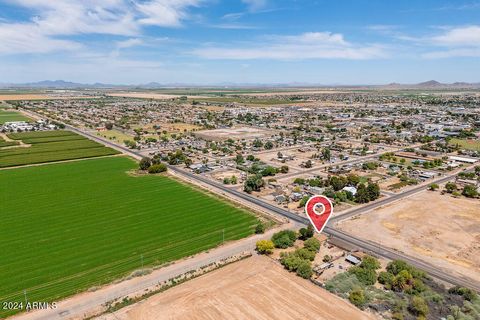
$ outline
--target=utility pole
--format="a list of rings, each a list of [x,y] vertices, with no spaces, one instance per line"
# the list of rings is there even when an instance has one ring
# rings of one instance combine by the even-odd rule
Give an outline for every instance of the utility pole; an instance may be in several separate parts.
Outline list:
[[[143,254],[141,254],[141,262],[142,270],[144,266],[143,255]]]
[[[28,304],[27,295],[26,289],[25,291],[24,289],[24,294],[25,302],[26,306]]]

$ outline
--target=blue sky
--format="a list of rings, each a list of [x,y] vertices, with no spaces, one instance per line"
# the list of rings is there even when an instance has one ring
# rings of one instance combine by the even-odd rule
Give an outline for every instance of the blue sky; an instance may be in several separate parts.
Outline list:
[[[444,82],[466,81],[480,83],[480,0],[459,1],[425,0],[329,0],[101,0],[0,0],[0,82],[28,82],[49,79],[62,79],[71,81],[93,83],[137,84],[150,82],[203,84],[238,83],[380,84],[393,82],[412,83],[433,79]]]

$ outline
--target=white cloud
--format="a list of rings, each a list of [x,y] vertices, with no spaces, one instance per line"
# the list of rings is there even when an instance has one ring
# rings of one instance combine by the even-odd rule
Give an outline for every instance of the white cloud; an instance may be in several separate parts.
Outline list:
[[[311,59],[364,59],[381,58],[386,57],[386,49],[378,45],[358,45],[350,43],[344,40],[343,35],[326,32],[309,32],[294,36],[274,36],[268,37],[265,41],[261,41],[237,47],[218,47],[212,46],[194,50],[192,54],[208,59],[249,60],[256,59],[292,60]]]
[[[31,12],[30,20],[11,23],[4,22],[0,23],[0,53],[27,53],[50,52],[60,50],[78,49],[82,45],[72,40],[65,40],[60,37],[82,34],[102,34],[122,36],[140,36],[144,24],[166,27],[177,27],[181,25],[182,21],[188,18],[187,8],[199,5],[201,0],[162,0],[140,1],[134,2],[130,0],[57,0],[53,1],[35,0],[8,0],[11,4],[26,8]]]
[[[265,8],[267,6],[268,2],[268,0],[243,0],[241,1],[247,5],[249,10],[254,12]]]
[[[47,53],[57,51],[67,51],[82,49],[82,45],[73,41],[59,39],[45,35],[40,30],[38,26],[33,26],[29,24],[6,24],[0,24],[0,53],[7,54],[32,53]]]
[[[474,46],[476,47],[480,47],[480,26],[473,25],[471,26],[454,28],[448,31],[443,34],[436,36],[432,38],[432,43],[445,46],[465,46],[470,47]]]
[[[122,41],[118,41],[117,44],[117,48],[121,49],[125,48],[129,48],[135,46],[137,46],[143,44],[143,40],[138,38],[132,38]]]
[[[200,4],[200,0],[154,0],[146,2],[136,3],[136,8],[145,16],[138,21],[142,24],[161,26],[175,27],[181,25],[181,21],[188,17],[187,9],[193,6],[197,6]]]
[[[475,25],[461,27],[449,28],[439,35],[434,36],[425,40],[428,43],[434,46],[443,48],[440,50],[432,50],[423,54],[422,57],[427,58],[442,58],[465,57],[480,57],[480,26]]]

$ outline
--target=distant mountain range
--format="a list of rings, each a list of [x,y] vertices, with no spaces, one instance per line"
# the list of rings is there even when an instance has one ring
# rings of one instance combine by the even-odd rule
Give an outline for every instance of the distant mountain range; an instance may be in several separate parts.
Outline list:
[[[480,89],[480,83],[454,82],[456,83],[442,83],[432,80],[415,84],[408,84],[392,83],[385,85],[329,85],[305,83],[268,84],[254,83],[223,83],[203,85],[182,83],[163,84],[156,82],[152,82],[144,84],[134,85],[120,85],[100,83],[87,84],[71,82],[62,80],[47,80],[43,81],[26,83],[0,83],[0,88],[7,89],[7,88],[54,89],[136,89],[153,89],[170,88],[207,87],[244,88],[301,88],[316,87],[333,88],[337,87],[348,88],[357,88],[359,87],[393,89],[458,89],[462,88],[467,89]]]

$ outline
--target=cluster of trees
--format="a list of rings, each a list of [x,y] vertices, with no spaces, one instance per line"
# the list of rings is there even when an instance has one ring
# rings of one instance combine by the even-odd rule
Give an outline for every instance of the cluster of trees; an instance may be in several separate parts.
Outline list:
[[[362,308],[370,303],[386,306],[392,311],[392,319],[400,320],[407,319],[424,319],[428,316],[433,319],[443,318],[448,320],[465,319],[477,319],[480,314],[480,300],[475,292],[469,289],[458,287],[451,288],[448,292],[440,286],[430,286],[431,281],[424,272],[400,260],[391,261],[387,266],[385,271],[378,272],[381,267],[379,262],[375,257],[365,256],[360,265],[352,267],[346,272],[342,273],[327,281],[326,286],[327,290],[348,298],[357,307]],[[451,295],[463,296],[464,306],[459,308],[461,301]],[[445,301],[455,301],[455,305],[445,308]],[[374,285],[378,282],[383,285],[383,290],[379,289]]]
[[[152,159],[148,157],[145,157],[140,160],[139,165],[139,169],[144,171],[148,171],[148,173],[153,174],[165,172],[167,171],[167,167],[165,164],[160,162],[158,158],[156,158]]]
[[[182,150],[177,150],[176,152],[172,153],[168,153],[166,157],[163,160],[168,162],[171,165],[177,165],[181,163],[185,163],[187,166],[190,165],[191,165],[191,160],[184,154]]]
[[[135,141],[129,140],[124,140],[123,142],[125,146],[131,149],[137,148],[137,143]]]
[[[362,169],[365,170],[375,170],[379,167],[379,163],[377,162],[366,162],[362,164]]]
[[[288,270],[294,272],[299,276],[303,278],[308,279],[312,276],[313,272],[311,264],[320,248],[320,241],[312,237],[304,241],[304,247],[294,250],[296,251],[285,253],[281,253],[280,260],[281,264]]]
[[[298,234],[291,230],[285,230],[275,233],[270,240],[262,240],[257,242],[256,245],[257,251],[262,254],[271,254],[275,248],[285,249],[293,246],[297,238],[305,241],[303,248],[299,248],[291,252],[282,252],[280,256],[280,263],[288,270],[296,273],[303,278],[308,279],[312,276],[313,273],[311,264],[320,248],[320,241],[313,237],[313,229],[310,225],[309,227],[300,229]]]
[[[371,256],[365,256],[360,264],[361,265],[351,267],[348,272],[355,275],[359,281],[365,285],[372,285],[376,283],[377,279],[377,270],[381,268],[379,261],[375,258]]]
[[[426,287],[423,281],[426,277],[425,272],[421,271],[401,260],[394,260],[387,265],[386,271],[381,272],[378,277],[379,283],[383,284],[386,289],[415,295],[425,291]]]
[[[230,177],[225,177],[223,180],[223,184],[237,184],[238,180],[236,176],[234,175],[233,175],[229,178]]]
[[[445,186],[445,190],[446,192],[451,194],[454,196],[458,196],[462,195],[469,198],[476,198],[480,195],[479,194],[476,187],[473,185],[468,184],[464,186],[464,187],[461,193],[460,194],[460,190],[457,185],[453,182],[447,182]]]
[[[243,165],[245,162],[245,158],[241,154],[237,154],[235,160],[238,169],[245,171],[252,174],[259,174],[263,176],[273,176],[278,173],[288,173],[289,167],[285,165],[278,168],[271,166],[263,166],[259,158],[255,158],[252,154],[247,156],[247,160],[253,162],[253,163],[249,168]]]
[[[365,203],[376,200],[380,197],[380,188],[378,184],[369,181],[367,184],[360,182],[360,176],[353,174],[345,176],[330,176],[326,179],[318,178],[306,180],[302,178],[296,178],[294,181],[295,184],[304,185],[308,185],[314,187],[322,187],[326,188],[324,195],[335,200],[337,202],[354,201],[358,203]],[[341,189],[348,186],[352,186],[357,188],[357,192],[355,196],[350,192]],[[303,206],[308,199],[303,202]]]
[[[278,168],[269,165],[267,166],[263,166],[258,162],[254,162],[250,168],[246,169],[246,171],[252,174],[259,174],[265,177],[266,176],[274,176],[278,173],[288,173],[289,169],[289,167],[285,165],[282,166]],[[243,168],[238,168],[241,169]]]
[[[442,165],[443,163],[444,162],[440,159],[435,159],[431,161],[425,161],[422,163],[418,160],[416,160],[412,161],[412,164],[417,165],[423,164],[422,165],[424,169],[431,169]]]
[[[265,186],[265,182],[262,178],[262,175],[257,174],[249,177],[245,180],[244,185],[244,191],[248,193],[250,193],[254,191],[259,191]]]

